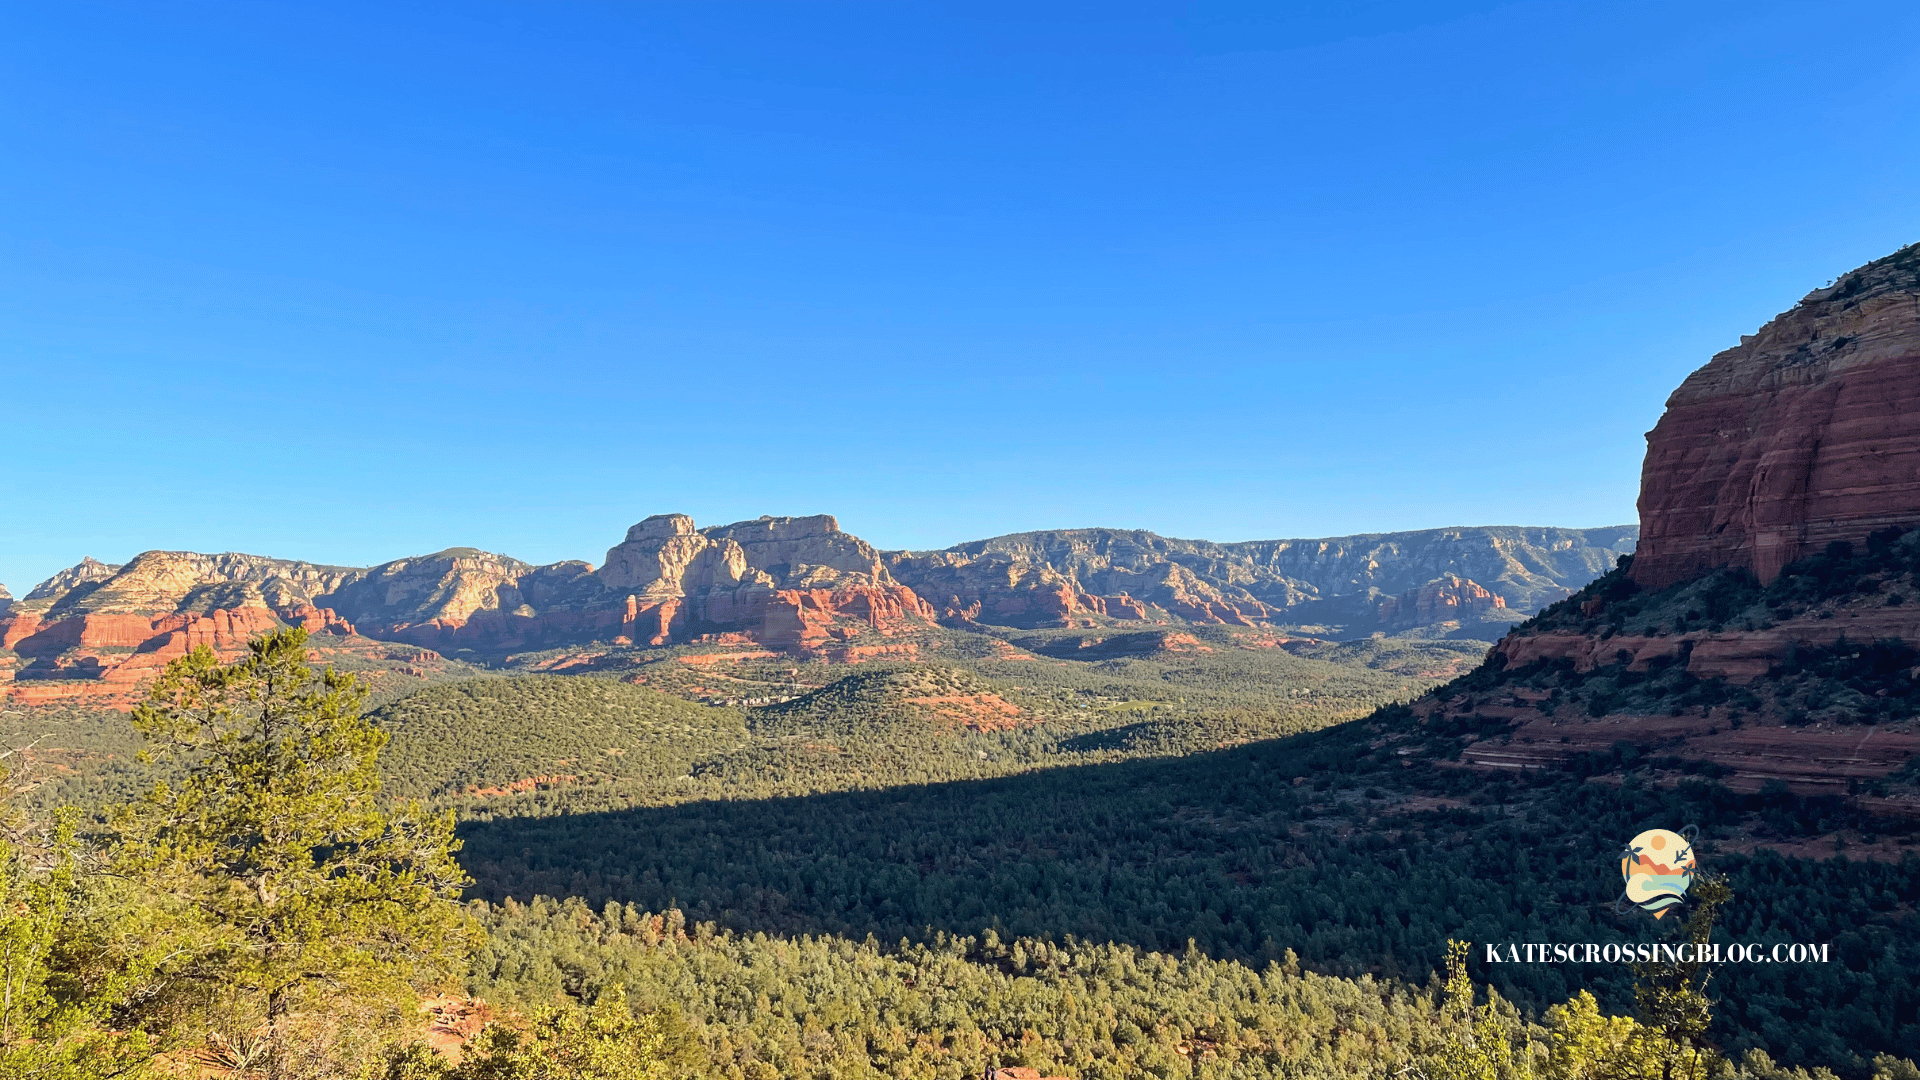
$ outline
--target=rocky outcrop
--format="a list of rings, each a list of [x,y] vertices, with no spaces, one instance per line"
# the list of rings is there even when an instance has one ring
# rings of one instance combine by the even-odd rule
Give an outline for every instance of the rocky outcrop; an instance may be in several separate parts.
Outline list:
[[[1016,534],[963,544],[937,552],[890,552],[887,564],[897,578],[931,601],[945,618],[1024,627],[1068,625],[1090,618],[1245,625],[1328,624],[1362,635],[1378,629],[1383,604],[1401,612],[1399,598],[1450,575],[1473,582],[1499,603],[1456,596],[1451,606],[1432,596],[1429,608],[1458,619],[1462,603],[1469,612],[1512,611],[1517,617],[1566,596],[1604,572],[1631,546],[1637,531],[1631,526],[1588,530],[1506,527],[1457,528],[1308,540],[1275,540],[1226,544],[1175,539],[1137,530],[1082,529]]]
[[[41,584],[0,616],[0,648],[41,663],[26,666],[24,677],[54,677],[76,671],[102,677],[124,668],[138,670],[206,644],[221,650],[239,649],[248,639],[281,624],[300,624],[316,632],[352,632],[335,613],[315,607],[310,596],[352,572],[346,569],[238,554],[205,555],[180,552],[146,552],[120,567],[88,559]],[[140,656],[110,659],[106,653],[128,649]]]
[[[893,578],[873,546],[840,530],[833,517],[764,518],[701,530],[685,515],[661,515],[635,525],[598,570],[578,560],[538,566],[475,549],[458,548],[363,568],[336,567],[232,553],[145,552],[121,567],[88,560],[54,577],[0,615],[0,645],[18,664],[13,681],[88,679],[111,683],[142,679],[167,660],[205,643],[222,653],[237,652],[247,640],[280,625],[302,625],[313,633],[399,641],[443,652],[489,655],[589,641],[664,645],[706,634],[734,635],[780,649],[852,655],[848,642],[930,625],[937,612]]]
[[[1474,581],[1448,573],[1417,588],[1383,600],[1376,609],[1379,623],[1387,629],[1405,629],[1480,618],[1488,614],[1507,610],[1505,600]]]
[[[1747,792],[1779,780],[1804,793],[1844,795],[1899,768],[1920,745],[1911,708],[1914,647],[1920,640],[1920,336],[1920,245],[1858,269],[1808,297],[1686,378],[1650,434],[1642,479],[1640,541],[1630,563],[1503,637],[1473,680],[1441,689],[1413,704],[1423,722],[1466,719],[1484,733],[1491,722],[1508,721],[1510,729],[1466,748],[1460,762],[1489,770],[1542,768],[1622,742],[1720,765],[1724,782]]]
[[[14,599],[4,585],[0,585],[0,616],[5,615],[7,611],[11,606]]]
[[[1109,616],[1134,619],[1147,619],[1146,608],[1125,596],[1118,597],[1114,604],[1083,589],[1072,577],[1049,566],[995,551],[976,556],[953,551],[921,553],[898,552],[889,556],[889,569],[896,577],[912,583],[912,587],[947,621],[1025,627],[1071,624],[1077,618]]]
[[[74,566],[59,572],[30,591],[25,599],[31,601],[63,596],[81,586],[101,581],[113,576],[121,567],[117,565],[104,564],[88,556]]]
[[[626,638],[659,645],[695,634],[743,632],[762,644],[782,649],[806,649],[849,639],[865,631],[887,634],[932,621],[936,612],[917,595],[894,579],[871,544],[841,530],[833,516],[767,518],[698,530],[686,515],[661,515],[632,527],[623,543],[610,550],[598,578],[599,587],[615,595],[625,590]]]
[[[1655,590],[1721,566],[1744,567],[1769,583],[1788,562],[1837,540],[1858,542],[1882,527],[1920,525],[1920,244],[1860,268],[1823,287],[1686,378],[1649,435],[1640,500],[1642,533],[1631,574],[1642,587]]]
[[[358,569],[234,553],[145,552],[121,566],[88,559],[44,582],[0,614],[0,659],[16,686],[62,680],[135,681],[202,643],[228,654],[274,626],[293,624],[330,637],[400,642],[452,656],[495,657],[593,642],[655,647],[709,637],[840,659],[907,654],[912,643],[891,640],[940,620],[1030,627],[1108,623],[1268,625],[1322,615],[1350,599],[1362,633],[1376,629],[1381,604],[1393,607],[1395,624],[1512,603],[1498,592],[1503,585],[1523,598],[1586,576],[1622,531],[1467,529],[1323,540],[1220,545],[1117,530],[1081,530],[1002,537],[932,553],[881,553],[828,516],[768,517],[701,529],[686,515],[665,514],[634,524],[598,568],[578,560],[539,566],[476,549],[460,547]],[[1487,586],[1473,585],[1455,566],[1485,567]],[[1417,592],[1450,571],[1463,582]],[[1385,588],[1416,592],[1403,601]]]

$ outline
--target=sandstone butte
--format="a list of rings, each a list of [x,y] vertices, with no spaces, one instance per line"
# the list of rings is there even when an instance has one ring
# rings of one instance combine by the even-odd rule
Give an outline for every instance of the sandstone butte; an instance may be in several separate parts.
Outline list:
[[[1382,625],[1396,629],[1407,629],[1458,620],[1464,617],[1503,611],[1507,606],[1504,598],[1471,580],[1449,573],[1418,588],[1384,600],[1377,607],[1377,618]]]
[[[1920,244],[1843,275],[1712,359],[1684,381],[1649,435],[1640,496],[1641,534],[1628,574],[1645,591],[1675,586],[1722,567],[1743,568],[1769,583],[1791,562],[1839,540],[1860,546],[1876,529],[1920,527]],[[1860,729],[1729,724],[1711,709],[1670,716],[1572,715],[1535,690],[1505,689],[1416,702],[1416,714],[1465,713],[1511,720],[1511,738],[1469,749],[1462,761],[1489,768],[1525,768],[1626,740],[1727,765],[1737,789],[1780,778],[1802,792],[1843,791],[1850,780],[1886,775],[1920,749],[1920,735],[1904,725]],[[1920,604],[1892,604],[1877,594],[1842,597],[1761,626],[1662,632],[1517,629],[1497,643],[1493,655],[1511,669],[1542,660],[1570,659],[1581,672],[1622,662],[1632,671],[1683,658],[1687,673],[1745,686],[1762,682],[1795,647],[1894,639],[1920,642]],[[1606,604],[1595,599],[1581,612],[1603,620]],[[1880,809],[1920,814],[1920,806],[1903,803]],[[1894,592],[1915,592],[1909,580],[1888,582]]]
[[[1766,584],[1789,563],[1836,540],[1860,545],[1876,529],[1920,527],[1920,244],[1853,271],[1809,296],[1690,375],[1669,399],[1665,411],[1649,435],[1639,502],[1643,529],[1628,573],[1642,589],[1659,590],[1723,567],[1747,568]],[[1573,658],[1580,671],[1611,663],[1625,650],[1637,671],[1660,659],[1687,655],[1689,673],[1744,683],[1763,676],[1796,645],[1827,646],[1838,640],[1920,639],[1920,610],[1872,603],[1816,611],[1757,630],[1694,631],[1650,637],[1617,634],[1605,639],[1561,632],[1516,632],[1495,646],[1511,667],[1543,659]]]
[[[249,555],[150,551],[118,566],[86,558],[0,611],[0,678],[15,701],[108,694],[122,702],[166,661],[202,644],[232,655],[250,638],[284,623],[355,642],[399,642],[444,654],[486,657],[588,643],[656,647],[703,639],[852,661],[910,652],[901,636],[936,622],[1028,627],[1208,623],[1263,627],[1284,620],[1338,621],[1364,633],[1534,608],[1583,584],[1609,565],[1632,529],[1466,528],[1319,540],[1218,545],[1126,530],[1070,530],[997,538],[935,552],[880,552],[827,516],[764,518],[702,529],[686,516],[667,513],[634,524],[598,568],[579,560],[539,566],[476,549],[457,548],[360,569]]]
[[[1670,398],[1648,441],[1639,505],[1642,531],[1630,574],[1643,588],[1659,589],[1720,566],[1744,567],[1770,583],[1788,563],[1835,540],[1859,541],[1880,527],[1920,525],[1920,244],[1841,276],[1691,374]]]

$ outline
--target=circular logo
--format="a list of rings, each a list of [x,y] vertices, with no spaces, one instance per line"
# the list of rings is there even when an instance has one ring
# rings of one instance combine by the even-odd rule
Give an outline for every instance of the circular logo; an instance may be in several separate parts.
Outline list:
[[[1683,902],[1697,866],[1692,840],[1698,831],[1693,825],[1679,832],[1662,829],[1647,830],[1634,837],[1622,851],[1620,864],[1625,886],[1620,902],[1630,903],[1658,918],[1662,918],[1668,909]]]

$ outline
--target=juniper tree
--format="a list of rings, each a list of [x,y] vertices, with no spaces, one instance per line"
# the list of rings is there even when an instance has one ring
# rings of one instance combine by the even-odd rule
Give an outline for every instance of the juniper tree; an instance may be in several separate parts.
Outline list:
[[[285,628],[250,644],[247,656],[225,666],[205,646],[169,663],[132,720],[149,742],[148,755],[173,761],[178,776],[119,813],[115,867],[197,918],[200,936],[175,964],[174,975],[199,986],[210,1046],[275,1080],[338,1068],[343,1057],[371,1050],[367,1036],[381,1021],[405,1017],[415,987],[458,970],[478,938],[455,898],[468,880],[452,856],[457,847],[451,814],[425,816],[416,804],[393,808],[381,799],[376,760],[388,737],[361,716],[366,688],[352,675],[309,666],[305,631]]]
[[[141,949],[144,920],[119,908],[96,875],[90,875],[68,814],[51,824],[33,822],[11,805],[11,797],[32,787],[8,766],[23,758],[16,745],[0,749],[0,1076],[25,1080],[107,1080],[148,1075],[148,1064],[161,1044],[149,1031],[116,1029],[111,1022],[114,1013],[148,988],[156,950]]]

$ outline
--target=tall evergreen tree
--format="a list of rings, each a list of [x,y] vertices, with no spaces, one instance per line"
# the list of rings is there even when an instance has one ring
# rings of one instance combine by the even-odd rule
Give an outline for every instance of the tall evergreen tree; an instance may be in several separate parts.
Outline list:
[[[135,919],[110,909],[85,870],[70,820],[63,815],[50,829],[34,824],[10,804],[12,796],[31,787],[8,768],[20,755],[15,747],[0,748],[0,1076],[22,1080],[128,1080],[149,1074],[149,1064],[160,1043],[146,1030],[114,1030],[109,1021],[114,1012],[143,990],[153,967],[153,953],[126,948]]]
[[[199,985],[210,1045],[271,1080],[326,1073],[375,1049],[372,1033],[407,1016],[415,987],[458,972],[477,937],[455,897],[468,880],[456,862],[452,815],[425,816],[416,805],[393,811],[380,800],[377,759],[387,737],[361,716],[366,689],[354,676],[309,666],[305,631],[287,628],[254,642],[240,662],[223,666],[205,646],[169,664],[132,718],[155,754],[178,764],[178,784],[163,783],[119,815],[115,866],[197,918],[201,933],[174,963],[174,975]]]

